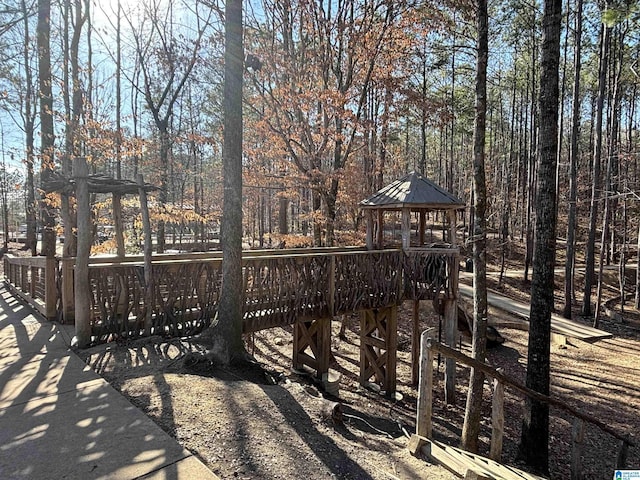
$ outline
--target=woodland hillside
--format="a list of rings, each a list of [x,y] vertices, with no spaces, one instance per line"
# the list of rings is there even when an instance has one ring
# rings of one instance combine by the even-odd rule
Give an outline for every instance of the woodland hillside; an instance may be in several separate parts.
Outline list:
[[[638,144],[638,9],[635,3],[546,0],[541,2],[376,0],[281,1],[85,0],[11,0],[0,9],[0,191],[5,253],[11,238],[19,240],[30,255],[73,260],[73,293],[76,325],[90,326],[89,255],[145,253],[142,276],[145,335],[151,332],[153,290],[152,253],[222,249],[217,321],[199,334],[208,356],[225,365],[246,357],[242,334],[243,249],[362,246],[374,216],[365,217],[360,201],[407,173],[416,170],[460,199],[467,207],[446,217],[425,206],[413,219],[405,206],[377,219],[379,238],[402,230],[403,247],[408,251],[411,226],[430,227],[432,244],[456,240],[473,277],[473,325],[471,354],[478,362],[486,359],[488,260],[501,289],[514,268],[530,298],[526,385],[541,395],[550,393],[552,312],[599,327],[616,297],[622,309],[636,313],[640,305],[640,238]],[[526,401],[519,448],[526,464],[536,473],[549,474],[549,405],[538,399]],[[474,367],[470,374],[461,444],[469,451],[479,450],[484,375]],[[80,349],[91,344],[91,330],[79,328],[76,335]],[[124,295],[113,301],[113,319],[129,308]],[[448,289],[449,314],[457,299],[454,287]],[[616,269],[615,293],[610,292],[610,270]]]

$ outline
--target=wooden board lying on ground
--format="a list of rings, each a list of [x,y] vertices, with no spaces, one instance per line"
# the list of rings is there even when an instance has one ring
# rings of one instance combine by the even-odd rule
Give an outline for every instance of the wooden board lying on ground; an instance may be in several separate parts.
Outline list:
[[[593,342],[602,339],[614,337],[610,333],[570,320],[564,318],[558,315],[552,314],[551,323],[552,332],[588,342]],[[487,291],[487,302],[492,306],[516,315],[529,321],[530,306],[526,304],[506,297],[492,291]],[[466,297],[472,297],[473,291],[471,286],[460,284],[459,289],[460,294]]]
[[[485,478],[491,480],[544,480],[544,477],[537,476],[494,461],[482,456],[473,454],[460,449],[443,444],[439,442],[414,435],[411,440],[414,449],[419,446],[419,450],[431,460],[443,466],[454,473],[462,477],[466,476],[468,472],[473,472],[477,474],[477,478]]]

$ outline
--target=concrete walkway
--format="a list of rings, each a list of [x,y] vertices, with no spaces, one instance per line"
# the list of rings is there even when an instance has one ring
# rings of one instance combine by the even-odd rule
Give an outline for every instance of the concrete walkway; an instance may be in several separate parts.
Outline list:
[[[84,480],[93,479],[213,480],[218,478],[197,459],[81,361],[68,347],[68,338],[52,323],[40,318],[27,306],[16,299],[2,286],[0,290],[0,479],[27,479],[31,480],[72,479]]]

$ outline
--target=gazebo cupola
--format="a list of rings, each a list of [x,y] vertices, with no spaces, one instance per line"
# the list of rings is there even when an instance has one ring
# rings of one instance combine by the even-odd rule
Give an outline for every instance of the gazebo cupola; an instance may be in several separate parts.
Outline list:
[[[427,239],[427,213],[432,212],[444,212],[447,218],[448,234],[445,242],[455,246],[456,211],[466,208],[465,204],[457,197],[431,181],[420,173],[413,171],[383,188],[370,197],[360,202],[361,208],[365,211],[367,224],[367,249],[382,249],[385,245],[385,213],[391,213],[391,219],[386,222],[393,222],[391,232],[395,231],[396,216],[400,213],[402,248],[406,250],[412,247],[422,247],[428,242],[433,244],[433,230],[431,237]],[[412,213],[418,213],[418,218],[416,224],[416,235],[412,237]]]

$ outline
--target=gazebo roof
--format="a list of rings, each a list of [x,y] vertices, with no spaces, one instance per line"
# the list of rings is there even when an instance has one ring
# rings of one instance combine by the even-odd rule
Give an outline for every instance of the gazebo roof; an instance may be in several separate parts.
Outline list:
[[[463,201],[417,172],[413,171],[383,188],[370,197],[360,202],[361,208],[372,209],[382,209],[386,210],[399,209],[408,207],[412,209],[447,210],[464,209],[465,205]]]

